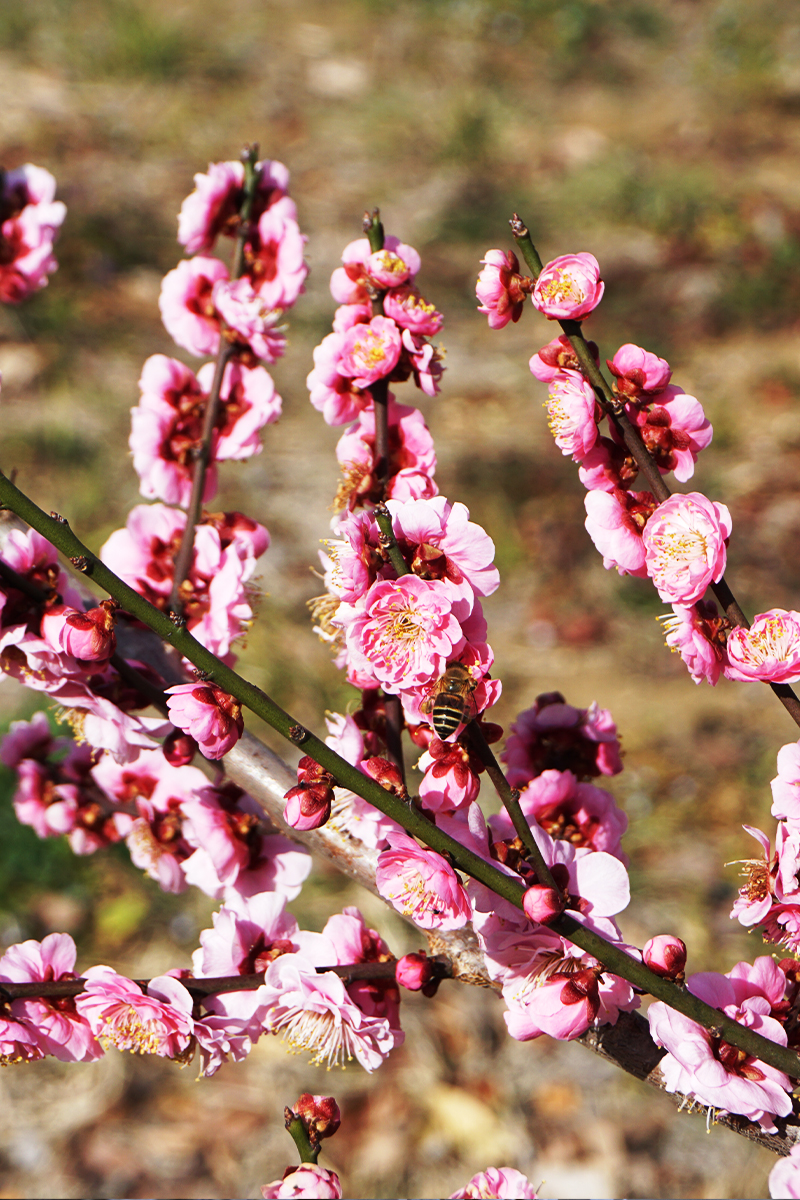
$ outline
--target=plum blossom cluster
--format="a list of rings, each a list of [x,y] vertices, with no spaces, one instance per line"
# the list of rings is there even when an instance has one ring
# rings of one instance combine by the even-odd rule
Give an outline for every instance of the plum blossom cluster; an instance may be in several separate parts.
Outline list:
[[[65,204],[55,200],[56,180],[46,169],[30,164],[11,170],[0,169],[0,302],[19,303],[47,284],[49,275],[58,268],[53,252],[53,245],[66,215]]]
[[[213,928],[203,931],[191,970],[177,969],[140,985],[105,965],[92,966],[81,975],[82,988],[72,995],[15,999],[10,989],[0,1012],[0,1060],[4,1065],[54,1056],[62,1061],[92,1061],[111,1047],[188,1062],[197,1054],[202,1075],[213,1075],[227,1060],[242,1061],[262,1035],[277,1034],[295,1051],[310,1051],[313,1061],[342,1066],[354,1058],[367,1070],[374,1070],[404,1037],[399,1025],[399,991],[393,980],[345,982],[332,968],[390,958],[387,946],[354,907],[329,919],[322,933],[305,933],[285,910],[286,895],[262,892],[248,897],[237,893],[215,914]],[[76,948],[69,935],[54,933],[40,942],[33,940],[11,946],[0,959],[0,984],[76,982]],[[204,994],[202,1001],[192,998],[191,980],[223,977],[233,983],[238,976],[248,976],[243,990]],[[261,985],[252,986],[252,975],[264,977]],[[327,1126],[330,1131],[334,1116],[331,1111]]]

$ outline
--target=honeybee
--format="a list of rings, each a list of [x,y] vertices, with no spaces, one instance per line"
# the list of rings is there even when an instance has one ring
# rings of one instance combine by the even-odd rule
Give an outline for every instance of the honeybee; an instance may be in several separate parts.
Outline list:
[[[477,685],[468,667],[458,661],[448,665],[444,673],[433,687],[430,694],[421,705],[421,712],[431,715],[433,728],[440,740],[445,740],[454,733],[461,723],[470,721],[476,714],[476,707],[473,695]]]

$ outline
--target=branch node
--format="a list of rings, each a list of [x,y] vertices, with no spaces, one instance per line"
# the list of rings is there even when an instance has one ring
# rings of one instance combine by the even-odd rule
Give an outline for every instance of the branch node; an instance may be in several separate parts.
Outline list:
[[[78,555],[80,556],[71,557],[69,561],[78,570],[82,572],[88,572],[90,565],[90,561],[88,557],[84,555]]]
[[[50,511],[50,516],[60,524],[68,526],[69,522],[65,517],[54,511]]]
[[[295,724],[289,727],[289,737],[291,741],[297,744],[302,744],[309,735],[307,730],[301,725]]]
[[[168,615],[172,624],[178,629],[184,629],[187,623],[186,619],[183,615],[170,609]]]

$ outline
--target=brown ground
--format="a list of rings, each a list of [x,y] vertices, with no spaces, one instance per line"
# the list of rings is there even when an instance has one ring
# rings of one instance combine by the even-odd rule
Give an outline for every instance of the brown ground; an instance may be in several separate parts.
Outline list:
[[[611,707],[625,739],[626,773],[609,785],[629,812],[634,902],[621,924],[632,942],[672,929],[690,944],[690,969],[725,969],[762,948],[727,919],[738,876],[727,863],[752,853],[742,820],[767,828],[776,749],[795,732],[764,688],[696,688],[664,646],[654,618],[661,609],[647,585],[605,573],[583,529],[582,487],[549,438],[526,360],[552,333],[538,316],[494,334],[475,313],[474,280],[484,250],[509,244],[506,220],[518,208],[545,256],[588,248],[601,260],[608,293],[590,328],[605,357],[629,340],[669,357],[678,383],[701,399],[717,431],[695,483],[734,514],[729,578],[748,612],[797,604],[800,509],[794,479],[800,454],[800,126],[800,29],[793,6],[761,0],[423,2],[234,0],[163,5],[151,0],[32,0],[0,8],[0,148],[7,167],[33,160],[53,170],[70,211],[58,252],[63,269],[31,304],[1,313],[2,464],[44,508],[60,511],[97,548],[139,499],[133,469],[119,466],[143,358],[174,350],[157,317],[159,277],[178,260],[174,217],[196,171],[253,141],[290,166],[312,269],[307,293],[293,315],[290,354],[274,371],[286,408],[260,459],[224,469],[221,502],[263,519],[272,532],[260,618],[241,661],[249,675],[313,728],[349,698],[307,624],[303,603],[317,588],[310,574],[336,482],[335,439],[309,407],[303,381],[333,312],[326,280],[367,205],[380,204],[387,226],[423,253],[422,290],[446,312],[447,373],[441,398],[422,402],[437,442],[441,491],[466,503],[495,539],[504,583],[486,607],[504,695],[498,718],[508,722],[541,691],[560,688],[571,702]],[[518,1166],[551,1197],[764,1197],[771,1156],[724,1130],[712,1130],[574,1046],[509,1041],[494,996],[449,986],[432,1002],[407,1002],[407,1046],[372,1078],[356,1070],[325,1077],[265,1039],[246,1063],[200,1083],[168,1064],[112,1055],[95,1067],[42,1063],[0,1076],[0,1196],[253,1196],[293,1158],[279,1113],[300,1091],[335,1092],[346,1118],[326,1160],[342,1172],[348,1196],[445,1196],[487,1164]],[[141,976],[186,963],[213,906],[202,897],[164,898],[114,856],[79,863],[4,821],[0,843],[0,924],[5,942],[69,928],[79,941],[81,966],[102,960]],[[398,921],[321,871],[294,908],[314,928],[343,903],[357,902],[398,951],[415,945]],[[3,720],[32,712],[31,698],[7,686],[0,692]]]

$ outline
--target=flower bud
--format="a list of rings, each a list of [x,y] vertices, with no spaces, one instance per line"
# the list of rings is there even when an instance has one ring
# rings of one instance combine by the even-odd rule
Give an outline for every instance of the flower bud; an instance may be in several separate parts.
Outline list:
[[[116,638],[114,631],[114,609],[118,606],[112,601],[104,601],[97,607],[84,612],[62,605],[51,608],[42,619],[41,632],[43,639],[55,650],[67,653],[82,661],[103,662],[115,652]]]
[[[674,935],[659,935],[648,940],[643,949],[643,960],[646,966],[656,974],[662,977],[679,981],[683,981],[687,955],[687,951],[685,943]]]
[[[318,828],[327,822],[330,816],[332,803],[334,796],[333,791],[326,783],[306,785],[300,784],[290,789],[285,796],[286,803],[284,811],[284,819],[289,826],[302,831]]]
[[[324,1138],[333,1136],[341,1125],[341,1112],[334,1098],[312,1095],[308,1093],[303,1093],[292,1108],[294,1115],[302,1120],[308,1133],[312,1145],[317,1143]]]
[[[361,764],[362,769],[372,778],[382,786],[402,799],[407,799],[408,793],[401,772],[395,764],[384,758],[377,756],[364,760]]]
[[[409,990],[415,991],[422,990],[430,983],[433,977],[433,966],[423,950],[419,952],[405,955],[396,963],[396,977],[398,984]]]
[[[177,729],[173,729],[171,733],[167,736],[162,744],[162,751],[167,762],[174,767],[189,765],[198,749],[197,742],[189,735]]]
[[[548,924],[557,916],[564,911],[565,903],[563,896],[556,890],[545,885],[536,884],[526,890],[523,896],[523,908],[529,919],[537,923]]]

